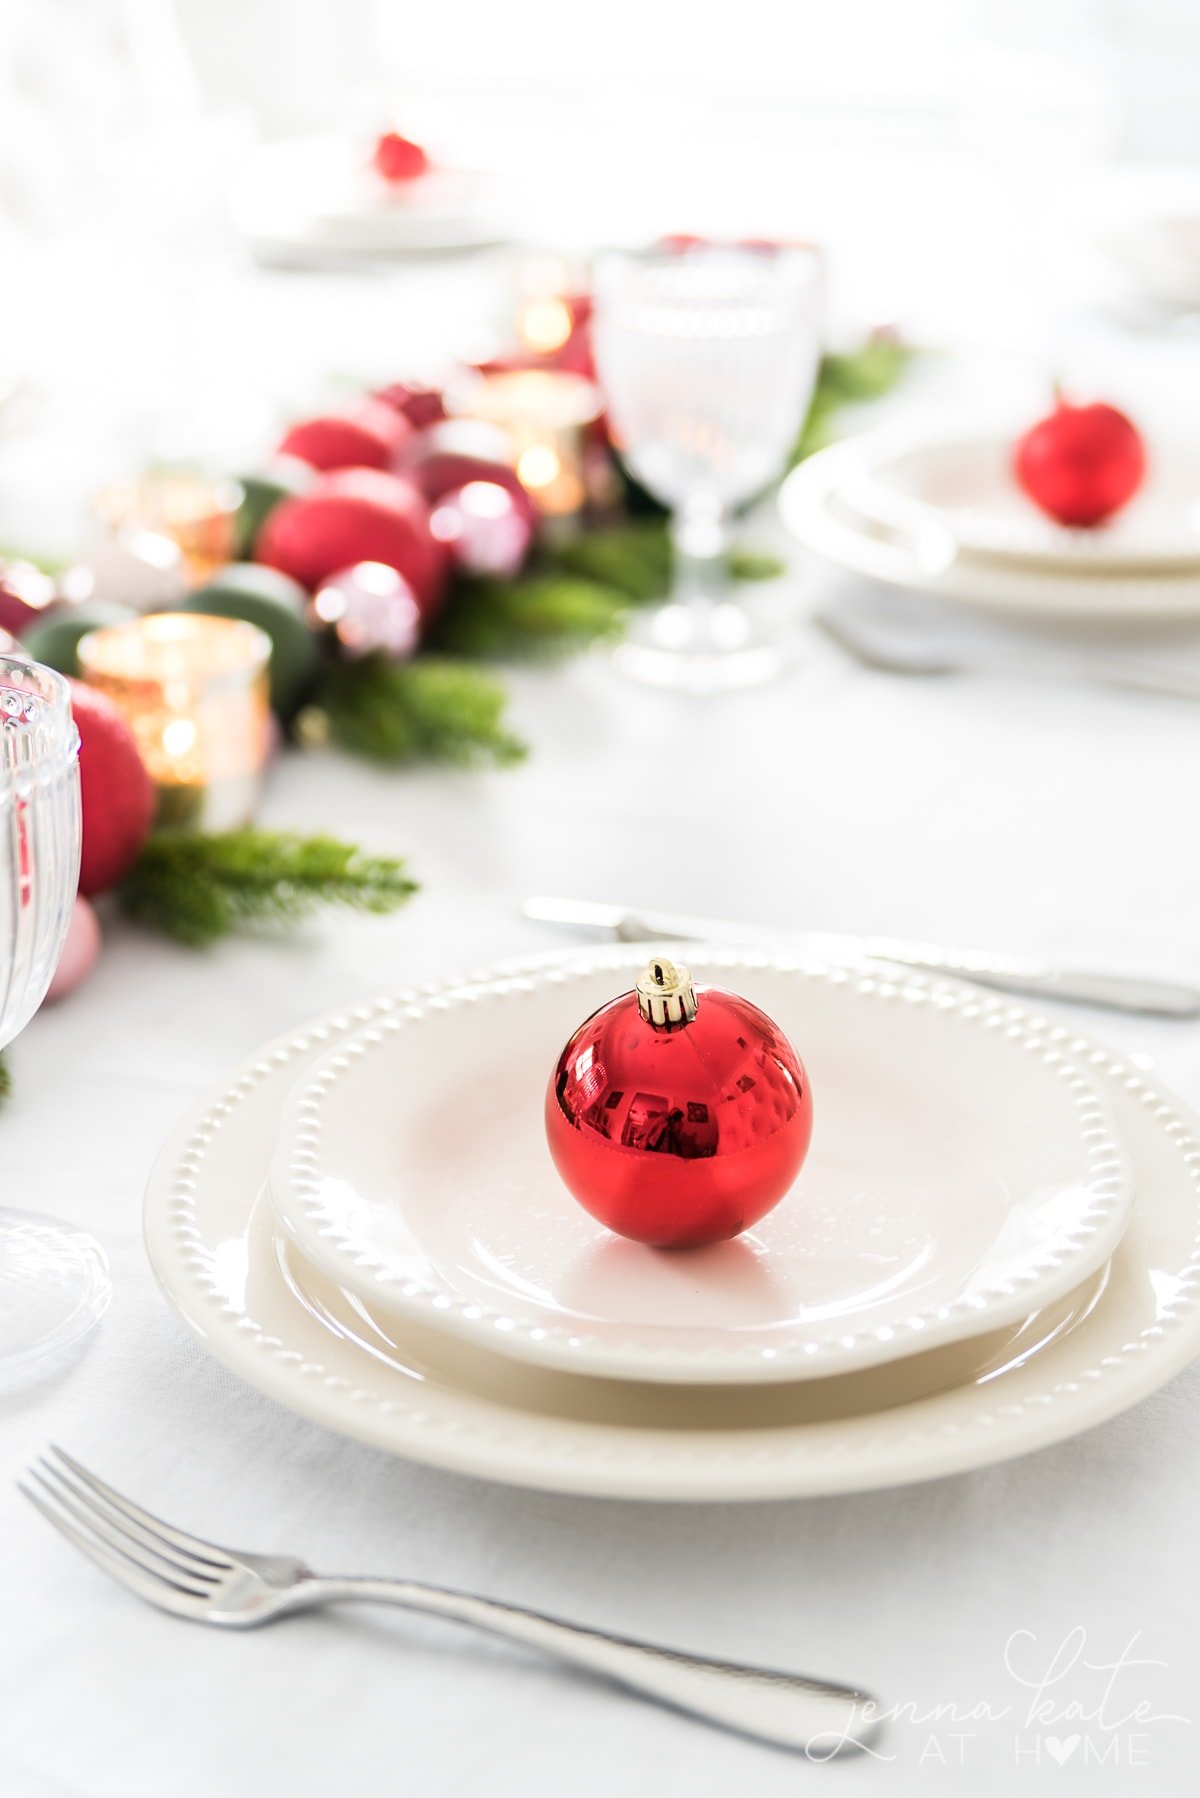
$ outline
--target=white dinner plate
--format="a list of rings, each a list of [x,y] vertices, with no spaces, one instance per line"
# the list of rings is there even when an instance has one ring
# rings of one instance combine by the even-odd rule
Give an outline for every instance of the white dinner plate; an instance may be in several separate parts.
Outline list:
[[[861,470],[855,440],[813,454],[787,477],[779,494],[780,513],[787,528],[803,545],[840,567],[887,584],[986,609],[1061,620],[1140,621],[1200,617],[1200,568],[1164,567],[1156,571],[1114,568],[1101,570],[1083,561],[1071,566],[963,551],[945,525],[933,518],[910,529],[863,515],[850,498]]]
[[[614,1236],[576,1203],[554,1169],[545,1141],[542,1105],[559,1050],[580,1022],[635,982],[647,950],[624,945],[571,955],[519,975],[499,973],[398,1006],[330,1051],[295,1087],[285,1106],[268,1186],[278,1221],[306,1258],[341,1286],[372,1303],[523,1360],[583,1374],[654,1381],[753,1383],[827,1377],[998,1328],[1064,1296],[1112,1255],[1132,1208],[1132,1176],[1095,1085],[1054,1045],[964,988],[942,991],[875,973],[807,965],[785,951],[688,947],[702,1007],[705,985],[732,988],[765,1010],[793,1041],[807,1067],[816,1106],[813,1148],[792,1190],[768,1216],[736,1240],[686,1252],[657,1250]]]
[[[840,492],[846,503],[863,517],[912,535],[936,527],[947,534],[960,554],[989,556],[1064,571],[1139,573],[1178,569],[1200,572],[1200,444],[1155,443],[1141,492],[1109,523],[1093,529],[1063,527],[1042,513],[1020,489],[1012,472],[1013,440],[1003,435],[922,437],[908,428],[893,427],[855,439]]]
[[[1200,1352],[1200,1128],[1169,1093],[1092,1041],[1044,1022],[1045,1040],[1082,1063],[1102,1086],[1134,1165],[1138,1196],[1130,1224],[1110,1265],[1077,1295],[1017,1328],[841,1378],[743,1390],[587,1380],[514,1362],[373,1311],[305,1267],[274,1235],[269,1210],[258,1202],[287,1091],[330,1046],[407,1001],[404,995],[381,1008],[355,1007],[274,1042],[193,1108],[167,1141],[149,1180],[144,1220],[150,1261],[171,1304],[214,1356],[255,1387],[304,1417],[393,1453],[451,1470],[520,1485],[588,1495],[661,1500],[733,1501],[864,1490],[917,1481],[998,1462],[1068,1437],[1121,1412],[1163,1384]],[[978,1001],[1024,1024],[1025,1015],[999,998]]]

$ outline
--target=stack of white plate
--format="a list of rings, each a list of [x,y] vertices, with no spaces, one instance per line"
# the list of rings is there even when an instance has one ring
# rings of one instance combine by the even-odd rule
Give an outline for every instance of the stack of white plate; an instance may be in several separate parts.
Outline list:
[[[696,982],[734,987],[773,1015],[797,1045],[811,1074],[816,1122],[811,1155],[786,1200],[749,1234],[701,1252],[658,1252],[613,1237],[578,1207],[558,1180],[543,1139],[543,1092],[562,1043],[586,1015],[631,985],[649,950],[626,946],[524,962],[384,998],[270,1044],[179,1126],[150,1178],[146,1222],[150,1259],[170,1300],[214,1356],[295,1412],[404,1456],[501,1481],[588,1494],[655,1499],[730,1500],[864,1489],[941,1475],[1017,1455],[1100,1422],[1158,1386],[1200,1349],[1200,1137],[1172,1097],[1095,1043],[963,984],[806,963],[780,952],[698,945],[686,952]]]
[[[233,191],[234,224],[262,261],[304,266],[474,249],[506,240],[509,230],[495,183],[481,171],[440,165],[406,184],[388,184],[371,168],[371,144],[351,137],[322,136],[284,141],[257,149],[242,169]]]
[[[1095,529],[1064,528],[1042,514],[1021,491],[1012,475],[1013,432],[921,434],[908,427],[893,427],[863,435],[812,456],[787,478],[779,500],[785,523],[801,542],[839,566],[898,587],[920,590],[951,601],[1043,617],[1122,620],[1200,617],[1200,444],[1154,444],[1143,489],[1111,523]]]

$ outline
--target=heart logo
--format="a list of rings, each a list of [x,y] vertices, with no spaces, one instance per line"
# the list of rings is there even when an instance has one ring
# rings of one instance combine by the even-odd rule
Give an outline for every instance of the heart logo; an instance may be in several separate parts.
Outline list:
[[[1064,1765],[1078,1748],[1081,1739],[1080,1734],[1076,1733],[1062,1740],[1056,1736],[1043,1738],[1046,1750],[1060,1767]]]

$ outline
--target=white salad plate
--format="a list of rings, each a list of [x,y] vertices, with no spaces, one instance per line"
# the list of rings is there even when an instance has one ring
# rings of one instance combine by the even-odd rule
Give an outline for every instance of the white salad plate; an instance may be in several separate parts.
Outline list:
[[[896,587],[923,592],[952,602],[1029,617],[1117,622],[1200,617],[1200,562],[1138,567],[1121,563],[1100,566],[1082,556],[1054,561],[1016,554],[988,554],[961,546],[943,520],[932,514],[901,523],[867,515],[854,500],[864,470],[857,439],[813,454],[787,477],[780,491],[779,508],[786,527],[800,543],[838,567]]]
[[[261,257],[295,263],[379,258],[480,248],[504,240],[508,230],[500,219],[495,183],[482,171],[438,166],[408,183],[387,184],[372,168],[370,141],[324,135],[284,141],[257,149],[243,169],[233,197],[234,223]]]
[[[1161,1386],[1200,1352],[1200,1126],[1165,1089],[1092,1041],[1044,1021],[1035,1026],[1048,1044],[1085,1067],[1104,1093],[1134,1167],[1138,1199],[1114,1259],[1077,1292],[1017,1326],[866,1371],[818,1381],[751,1388],[667,1386],[580,1378],[515,1362],[368,1306],[311,1269],[279,1233],[260,1195],[287,1093],[330,1048],[431,989],[332,1015],[269,1045],[194,1108],[168,1139],[149,1180],[144,1217],[149,1258],[167,1298],[213,1356],[248,1383],[305,1418],[385,1450],[453,1471],[546,1490],[645,1500],[734,1501],[865,1490],[914,1482],[998,1462],[1070,1437],[1123,1411]],[[977,1002],[1024,1026],[1033,1021],[998,997]]]
[[[1061,526],[1041,512],[1020,489],[1012,472],[1013,438],[1003,434],[922,436],[894,426],[854,440],[855,451],[841,489],[843,499],[864,518],[913,534],[935,527],[945,532],[960,553],[996,557],[1069,571],[1145,573],[1178,568],[1200,573],[1200,444],[1155,443],[1142,489],[1111,522],[1090,529]]]
[[[1096,1085],[1036,1028],[983,1005],[971,988],[938,989],[876,973],[808,965],[785,951],[688,947],[701,1006],[706,985],[731,987],[769,1013],[800,1050],[815,1094],[814,1146],[791,1192],[764,1220],[735,1240],[688,1252],[655,1250],[614,1236],[576,1203],[552,1166],[542,1122],[546,1087],[562,1044],[589,1014],[633,985],[648,952],[621,944],[516,973],[500,971],[396,1006],[328,1051],[295,1086],[284,1106],[268,1187],[278,1223],[307,1260],[341,1287],[384,1310],[538,1365],[617,1379],[743,1384],[829,1377],[1000,1328],[1064,1296],[1112,1255],[1133,1203],[1132,1174]]]

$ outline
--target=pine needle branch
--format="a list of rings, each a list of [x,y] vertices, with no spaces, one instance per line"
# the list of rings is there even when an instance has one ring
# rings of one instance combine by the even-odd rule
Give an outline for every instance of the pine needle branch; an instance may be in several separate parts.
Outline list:
[[[435,648],[448,655],[492,660],[507,657],[559,656],[572,653],[597,641],[619,635],[628,600],[623,592],[571,574],[533,571],[510,580],[464,579],[457,582],[438,625]]]
[[[461,662],[424,655],[409,664],[393,664],[378,658],[328,665],[314,708],[319,729],[335,744],[370,759],[393,764],[425,759],[468,766],[488,761],[505,765],[521,758],[525,748],[503,725],[505,691],[492,677]]]
[[[397,859],[366,856],[358,848],[324,836],[309,837],[247,828],[218,834],[167,832],[152,837],[118,892],[123,908],[132,918],[190,946],[203,947],[241,928],[291,927],[324,905],[336,905],[379,915],[395,911],[416,888]]]

